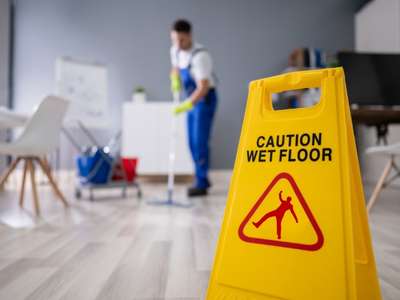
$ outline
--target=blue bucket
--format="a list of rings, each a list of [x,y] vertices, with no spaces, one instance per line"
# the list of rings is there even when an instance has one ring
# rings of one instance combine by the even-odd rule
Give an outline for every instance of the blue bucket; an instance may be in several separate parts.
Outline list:
[[[101,149],[97,149],[92,155],[81,155],[77,157],[76,161],[79,175],[81,183],[103,184],[107,183],[110,177],[110,173],[112,170],[112,162],[113,160],[111,156],[107,154]]]

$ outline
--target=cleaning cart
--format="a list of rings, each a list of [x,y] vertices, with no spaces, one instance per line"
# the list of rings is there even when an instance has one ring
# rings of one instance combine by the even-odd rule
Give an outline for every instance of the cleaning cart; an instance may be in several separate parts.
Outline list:
[[[126,197],[127,188],[132,187],[136,188],[138,198],[142,198],[142,192],[140,186],[136,181],[137,177],[136,171],[138,162],[137,158],[120,157],[115,150],[116,146],[119,142],[121,134],[119,131],[106,146],[101,147],[89,130],[80,122],[78,122],[79,127],[86,136],[92,142],[91,146],[82,147],[77,143],[75,139],[67,130],[63,129],[64,133],[74,146],[80,153],[76,158],[76,162],[78,177],[77,183],[75,189],[75,195],[77,199],[81,199],[83,190],[89,191],[89,199],[94,201],[94,191],[102,189],[121,189],[122,197]]]

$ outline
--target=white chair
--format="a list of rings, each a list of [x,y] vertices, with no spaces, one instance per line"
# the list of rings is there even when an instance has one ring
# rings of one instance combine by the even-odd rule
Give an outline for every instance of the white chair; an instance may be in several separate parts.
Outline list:
[[[22,208],[24,200],[25,179],[28,171],[30,171],[35,213],[39,216],[40,212],[35,179],[35,167],[34,163],[36,161],[48,178],[50,184],[61,201],[67,208],[68,204],[53,178],[51,174],[49,166],[45,158],[45,156],[55,150],[59,143],[59,137],[64,117],[68,107],[69,102],[58,97],[52,96],[47,96],[41,103],[26,125],[21,135],[13,143],[0,143],[0,154],[11,155],[14,159],[8,169],[5,171],[0,180],[0,188],[3,188],[5,182],[20,161],[24,161],[23,175],[19,203]]]
[[[384,187],[388,185],[394,180],[400,176],[400,169],[397,165],[395,161],[396,157],[400,157],[400,143],[396,143],[391,145],[377,146],[371,147],[366,150],[367,154],[371,154],[384,156],[388,158],[388,161],[378,181],[370,198],[367,207],[369,213],[370,211],[377,200],[379,194]],[[396,172],[388,179],[387,179],[390,174],[393,169]]]

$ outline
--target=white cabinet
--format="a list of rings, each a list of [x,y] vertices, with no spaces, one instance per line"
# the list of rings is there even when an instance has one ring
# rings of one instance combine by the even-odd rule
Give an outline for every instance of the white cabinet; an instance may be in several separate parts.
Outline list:
[[[175,149],[176,156],[175,163],[175,174],[186,175],[193,174],[193,165],[188,148],[186,126],[186,117],[184,114],[176,117],[172,114],[173,106],[172,102],[155,102],[141,103],[127,102],[123,104],[122,119],[122,155],[129,157],[135,156],[139,158],[138,173],[141,175],[164,175],[168,173],[168,165],[171,135],[173,118],[176,118],[177,126]]]

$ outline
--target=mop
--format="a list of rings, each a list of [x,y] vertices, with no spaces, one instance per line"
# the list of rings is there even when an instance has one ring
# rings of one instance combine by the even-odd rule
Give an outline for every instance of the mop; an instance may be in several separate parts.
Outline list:
[[[164,200],[156,200],[148,202],[148,204],[153,205],[161,205],[181,207],[187,208],[192,206],[192,203],[185,203],[174,201],[174,194],[175,174],[174,174],[176,154],[175,149],[177,134],[177,117],[174,116],[172,119],[171,130],[170,144],[169,155],[168,176],[167,187],[167,198]],[[173,91],[173,103],[175,106],[179,104],[180,100],[180,91]]]

